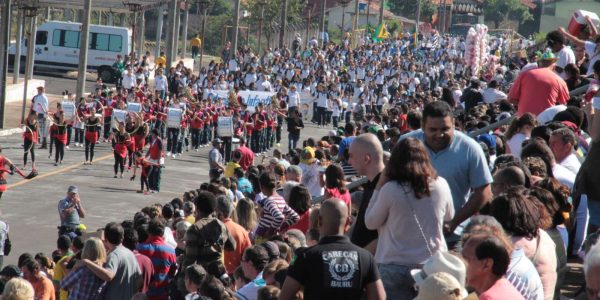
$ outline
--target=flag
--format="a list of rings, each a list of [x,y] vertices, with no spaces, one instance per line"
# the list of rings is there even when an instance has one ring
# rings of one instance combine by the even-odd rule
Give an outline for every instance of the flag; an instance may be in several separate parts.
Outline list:
[[[389,37],[389,32],[388,32],[384,22],[380,23],[377,29],[374,33],[373,35],[373,39],[375,42],[379,42],[385,39],[388,39]]]

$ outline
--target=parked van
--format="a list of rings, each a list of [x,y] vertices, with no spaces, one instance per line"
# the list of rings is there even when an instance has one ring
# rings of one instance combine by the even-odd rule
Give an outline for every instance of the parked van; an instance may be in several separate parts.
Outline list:
[[[35,42],[34,68],[46,68],[69,71],[78,69],[79,62],[81,23],[50,21],[39,26],[36,33]],[[129,28],[112,26],[90,25],[87,68],[97,70],[99,77],[106,82],[113,81],[114,73],[112,66],[119,54],[123,57],[131,52],[131,40],[132,32]],[[24,70],[27,49],[27,43],[25,38],[21,48],[21,65]],[[13,44],[9,49],[9,64],[12,65],[17,46]]]

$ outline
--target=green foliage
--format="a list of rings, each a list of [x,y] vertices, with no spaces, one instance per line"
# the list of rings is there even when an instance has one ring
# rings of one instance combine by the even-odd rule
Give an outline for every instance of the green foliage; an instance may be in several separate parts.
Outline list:
[[[499,27],[500,23],[507,20],[514,20],[522,23],[533,19],[533,17],[529,10],[526,6],[522,4],[521,0],[486,0],[484,3],[484,14],[486,21],[494,22],[495,28]]]
[[[418,1],[396,0],[387,0],[387,5],[394,14],[402,16],[411,19],[415,20],[417,11]],[[432,4],[431,0],[421,0],[421,14],[420,16],[421,22],[429,22],[432,20],[432,16],[436,13],[436,6]]]
[[[266,4],[261,4],[256,0],[248,0],[247,6],[243,8],[248,10],[251,15],[250,17],[251,23],[258,24],[260,20],[262,10],[264,7],[263,23],[267,24],[273,21],[279,23],[281,18],[281,11],[283,3],[283,0],[264,0]],[[305,22],[307,20],[303,20],[303,15],[304,9],[307,3],[307,0],[288,0],[287,11],[287,23],[296,24]]]

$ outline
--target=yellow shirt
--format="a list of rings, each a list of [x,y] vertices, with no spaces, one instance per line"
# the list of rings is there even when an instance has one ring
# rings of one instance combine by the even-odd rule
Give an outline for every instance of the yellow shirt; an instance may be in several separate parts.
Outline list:
[[[232,161],[228,163],[227,164],[225,168],[224,175],[226,178],[230,178],[234,176],[234,173],[235,169],[241,167],[238,163]]]
[[[191,46],[194,46],[199,47],[201,44],[201,39],[197,37],[195,39],[194,37],[191,41]]]
[[[166,56],[161,56],[155,59],[155,63],[157,66],[164,67],[166,66]]]
[[[62,263],[68,259],[70,257],[74,255],[73,253],[68,253],[70,254],[67,254],[59,260],[56,264],[54,268],[53,281],[56,284],[60,283],[60,281],[66,277],[65,271],[62,265]],[[60,289],[59,292],[59,299],[62,300],[67,300],[68,298],[68,291],[64,290],[65,289]]]
[[[195,224],[195,217],[194,215],[190,215],[186,217],[185,220],[185,221],[190,223],[191,224]]]

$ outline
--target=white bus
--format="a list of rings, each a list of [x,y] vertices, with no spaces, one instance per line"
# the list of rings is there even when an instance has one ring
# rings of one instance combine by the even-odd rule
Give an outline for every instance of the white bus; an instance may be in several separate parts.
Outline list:
[[[81,23],[50,21],[38,27],[35,40],[35,55],[34,68],[42,67],[57,70],[69,71],[78,69],[79,62]],[[125,27],[90,25],[88,52],[87,68],[97,70],[98,76],[106,82],[112,81],[114,76],[113,64],[119,54],[123,57],[131,52],[131,41],[132,31]],[[24,70],[27,47],[27,43],[24,38],[21,49],[21,70]],[[12,66],[17,45],[12,44],[9,50],[9,62]]]

